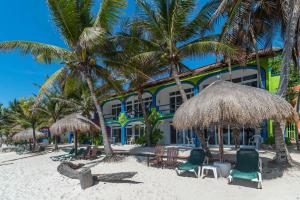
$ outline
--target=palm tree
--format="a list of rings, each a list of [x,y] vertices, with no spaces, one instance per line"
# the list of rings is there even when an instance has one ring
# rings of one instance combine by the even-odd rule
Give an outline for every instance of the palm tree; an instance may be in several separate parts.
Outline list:
[[[106,42],[106,38],[113,30],[114,25],[117,21],[120,15],[121,10],[126,4],[125,0],[103,0],[99,10],[95,18],[91,13],[93,2],[92,0],[47,0],[53,21],[59,30],[68,48],[63,48],[47,44],[28,41],[14,41],[4,42],[0,44],[0,49],[5,50],[11,50],[18,49],[23,53],[30,53],[38,60],[47,63],[51,63],[55,61],[65,64],[47,80],[42,87],[37,99],[38,102],[43,96],[44,92],[50,88],[55,81],[61,79],[67,75],[71,76],[78,75],[86,82],[89,88],[93,102],[99,116],[104,145],[105,152],[108,157],[113,154],[108,138],[102,111],[95,93],[95,85],[93,81],[94,78],[99,78],[115,85],[109,69],[98,64],[99,54],[105,49],[109,48]]]
[[[138,7],[141,11],[140,20],[136,21],[135,24],[143,29],[146,36],[146,39],[141,40],[137,38],[127,37],[127,39],[138,40],[145,45],[147,45],[151,50],[135,56],[136,59],[147,59],[147,57],[154,57],[161,58],[163,63],[168,67],[170,71],[182,98],[183,102],[187,102],[187,97],[180,80],[179,74],[190,69],[183,63],[183,59],[192,57],[195,58],[218,52],[228,56],[233,56],[235,52],[234,48],[214,40],[216,37],[207,35],[210,28],[207,26],[211,11],[209,7],[204,7],[199,11],[196,10],[196,1],[192,0],[182,1],[183,0],[153,1],[155,0],[149,1],[137,0]],[[203,138],[203,131],[195,130],[205,150],[209,151]]]
[[[42,126],[46,126],[49,127],[57,121],[62,118],[66,115],[71,113],[71,108],[68,108],[65,103],[59,101],[55,98],[58,98],[62,95],[58,93],[51,93],[46,95],[47,97],[48,98],[44,98],[42,102],[35,109],[41,113],[42,125]],[[56,151],[58,149],[57,142],[57,136],[54,136],[55,147]]]
[[[230,33],[228,35],[232,36],[234,32],[238,33],[239,24],[246,25],[246,31],[243,36],[248,33],[250,37],[249,37],[255,47],[257,62],[259,62],[255,37],[258,38],[262,36],[267,36],[267,42],[272,42],[274,30],[278,29],[282,26],[284,33],[283,32],[285,43],[283,53],[280,84],[278,89],[277,94],[281,96],[285,96],[287,89],[290,71],[290,62],[292,59],[292,53],[297,49],[295,43],[297,28],[299,32],[299,26],[300,4],[300,0],[294,0],[290,1],[284,0],[275,0],[277,1],[265,0],[252,1],[242,0],[224,0],[220,2],[219,6],[215,11],[210,21],[211,23],[222,13],[226,12],[228,16],[222,31],[222,37],[225,37],[226,33]],[[283,135],[281,131],[280,123],[274,122],[276,154],[277,160],[281,162],[281,158],[285,157],[288,162],[290,157],[286,147],[283,141],[284,141]],[[240,37],[237,33],[235,37]]]
[[[40,125],[41,121],[39,115],[39,113],[34,111],[33,108],[35,101],[36,100],[32,97],[26,99],[15,100],[10,104],[9,108],[10,112],[9,116],[14,125],[21,125],[21,127],[25,129],[28,128],[32,128],[33,132],[33,148],[34,150],[37,141],[36,140],[35,129]]]
[[[184,1],[180,0],[158,1],[147,1],[137,0],[138,5],[142,13],[141,20],[136,23],[143,28],[149,36],[148,40],[144,41],[144,43],[156,49],[143,53],[139,56],[158,55],[165,61],[172,72],[172,76],[174,79],[184,102],[188,99],[187,98],[179,78],[179,73],[188,69],[182,62],[184,58],[197,57],[217,52],[226,54],[227,55],[232,55],[235,53],[234,49],[227,45],[214,40],[213,40],[211,36],[204,35],[211,29],[207,26],[210,14],[208,7],[204,7],[198,13],[196,9],[196,0],[190,0]]]
[[[116,49],[115,53],[111,52],[105,61],[107,64],[119,69],[119,72],[127,81],[129,85],[129,88],[135,88],[137,92],[138,98],[144,119],[144,121],[146,132],[145,137],[147,146],[151,146],[150,138],[152,130],[151,123],[149,119],[149,110],[146,106],[143,99],[144,86],[148,81],[153,80],[152,76],[153,77],[162,73],[161,66],[165,64],[155,57],[139,57],[138,55],[142,53],[151,51],[151,47],[150,47],[138,41],[145,40],[143,33],[143,29],[135,26],[128,21],[123,27],[123,31],[118,34],[115,39],[116,41]],[[127,38],[136,38],[139,40],[127,40]]]

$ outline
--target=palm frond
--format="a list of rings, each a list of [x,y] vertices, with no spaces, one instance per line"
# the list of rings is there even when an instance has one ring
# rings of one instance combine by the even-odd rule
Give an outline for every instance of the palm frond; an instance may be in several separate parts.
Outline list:
[[[208,54],[209,53],[213,54],[217,52],[217,53],[221,53],[226,56],[233,58],[237,57],[235,48],[232,47],[228,45],[215,41],[195,41],[195,42],[185,45],[180,49],[179,54],[180,57],[190,57],[203,56]]]
[[[100,27],[104,29],[109,32],[110,30],[111,32],[112,28],[119,19],[122,12],[122,9],[126,7],[127,3],[126,4],[126,0],[102,0],[102,2],[101,6],[99,10],[93,26],[96,27]]]
[[[49,77],[44,83],[41,87],[36,97],[35,102],[33,108],[35,109],[39,105],[43,98],[46,93],[53,87],[55,82],[59,81],[65,78],[67,71],[68,70],[64,67],[62,67]]]
[[[6,51],[19,50],[21,53],[26,54],[32,54],[38,61],[47,63],[51,63],[55,61],[61,61],[72,58],[72,53],[66,49],[55,46],[36,42],[24,41],[6,41],[8,42],[4,42],[0,43],[0,50]]]

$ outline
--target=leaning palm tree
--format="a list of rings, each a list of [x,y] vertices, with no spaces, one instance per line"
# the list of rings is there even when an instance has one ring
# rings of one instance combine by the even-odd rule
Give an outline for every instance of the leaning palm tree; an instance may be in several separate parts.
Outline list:
[[[93,81],[94,78],[100,78],[114,85],[114,80],[108,68],[98,65],[97,61],[102,50],[110,48],[106,41],[109,33],[113,31],[113,28],[119,17],[121,9],[126,5],[125,0],[103,0],[100,7],[99,11],[95,17],[92,15],[92,11],[93,0],[47,0],[53,21],[59,30],[68,48],[63,48],[52,45],[28,41],[14,41],[4,42],[0,44],[0,49],[5,50],[11,50],[18,49],[23,53],[30,53],[38,60],[49,64],[56,61],[65,64],[47,80],[41,88],[41,91],[36,100],[42,99],[44,92],[57,80],[61,79],[67,75],[70,76],[76,75],[81,77],[87,84],[90,90],[91,96],[99,116],[103,138],[105,153],[109,156],[113,154],[107,134],[102,110],[95,94],[95,85]]]

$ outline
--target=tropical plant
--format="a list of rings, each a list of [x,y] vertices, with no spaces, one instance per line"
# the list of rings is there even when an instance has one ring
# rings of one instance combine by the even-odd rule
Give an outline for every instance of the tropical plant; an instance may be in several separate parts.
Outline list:
[[[93,79],[95,78],[106,81],[116,87],[116,85],[109,69],[98,64],[99,56],[102,51],[110,48],[107,44],[107,39],[119,17],[121,10],[126,4],[125,0],[103,0],[100,7],[99,11],[94,18],[92,11],[93,0],[47,0],[53,21],[60,32],[68,48],[64,48],[42,43],[26,41],[17,41],[1,42],[0,49],[5,50],[12,50],[17,49],[26,54],[30,52],[38,61],[46,63],[51,63],[56,61],[65,64],[47,80],[41,88],[41,90],[37,97],[37,103],[43,96],[44,92],[52,86],[54,81],[67,77],[65,75],[81,77],[87,84],[90,91],[92,100],[99,116],[105,152],[108,157],[113,154],[105,126],[102,110],[97,99],[95,92],[95,86],[101,83],[99,81],[94,84]]]

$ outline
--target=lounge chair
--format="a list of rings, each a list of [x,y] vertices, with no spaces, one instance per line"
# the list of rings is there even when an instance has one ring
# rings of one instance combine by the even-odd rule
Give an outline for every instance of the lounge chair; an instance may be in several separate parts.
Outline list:
[[[167,151],[167,160],[163,162],[163,164],[164,162],[163,167],[174,167],[178,164],[177,160],[178,156],[178,149],[176,148],[168,148]]]
[[[75,152],[72,154],[67,155],[63,156],[58,160],[60,161],[70,161],[75,158],[78,157],[82,156],[86,151],[86,149],[82,148],[80,148],[77,152],[77,154],[75,154]]]
[[[69,153],[56,156],[49,157],[54,161],[58,161],[65,156],[71,155],[75,155],[75,148],[72,148],[69,152]]]
[[[162,164],[163,160],[164,151],[164,147],[160,145],[158,145],[155,147],[154,158],[150,159],[149,162],[150,163],[155,164],[153,165],[158,165]]]
[[[253,181],[258,183],[258,188],[261,189],[262,187],[262,173],[261,175],[262,169],[261,161],[259,158],[259,153],[254,149],[240,149],[237,153],[236,162],[236,166],[230,171],[230,175],[228,177],[228,183],[232,183],[233,179],[241,179],[246,180]]]
[[[194,172],[196,176],[196,177],[200,177],[201,173],[201,169],[204,162],[206,158],[206,153],[201,149],[192,149],[189,157],[187,161],[187,162],[181,164],[175,169],[178,175],[182,174],[184,172]]]

